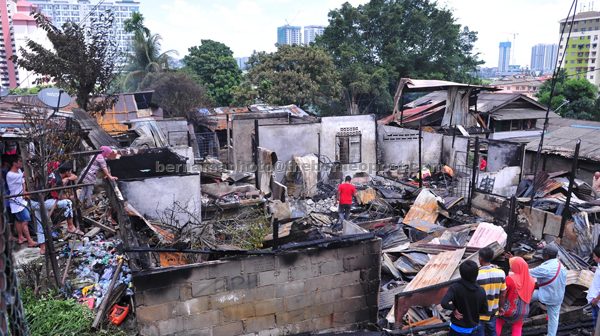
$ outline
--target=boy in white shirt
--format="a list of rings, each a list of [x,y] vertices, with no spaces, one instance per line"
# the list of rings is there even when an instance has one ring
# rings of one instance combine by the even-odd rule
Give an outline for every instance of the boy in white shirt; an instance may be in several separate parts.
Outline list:
[[[592,315],[593,317],[594,327],[597,320],[598,314],[599,309],[600,309],[598,305],[600,301],[600,245],[594,248],[592,256],[594,261],[599,265],[596,269],[592,283],[588,291],[587,298],[588,303],[590,303],[592,308]]]

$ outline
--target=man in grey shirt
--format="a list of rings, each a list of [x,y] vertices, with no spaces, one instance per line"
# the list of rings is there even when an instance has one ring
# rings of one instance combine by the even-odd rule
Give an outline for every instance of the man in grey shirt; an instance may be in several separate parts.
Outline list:
[[[530,270],[530,275],[536,279],[538,289],[534,291],[532,301],[539,301],[545,305],[547,309],[548,321],[548,336],[554,336],[557,334],[561,304],[562,304],[565,292],[567,272],[561,264],[558,258],[558,250],[557,246],[553,244],[549,244],[543,250],[542,254],[544,261],[541,265]]]

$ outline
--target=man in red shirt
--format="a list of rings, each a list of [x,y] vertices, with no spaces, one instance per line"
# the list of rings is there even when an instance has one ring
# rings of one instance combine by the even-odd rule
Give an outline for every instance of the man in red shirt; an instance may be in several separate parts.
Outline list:
[[[345,181],[338,186],[338,191],[337,195],[338,203],[338,212],[339,214],[338,227],[342,225],[344,220],[348,219],[350,214],[350,208],[352,204],[353,200],[353,196],[356,195],[356,189],[352,183],[351,185],[351,177],[346,175]]]

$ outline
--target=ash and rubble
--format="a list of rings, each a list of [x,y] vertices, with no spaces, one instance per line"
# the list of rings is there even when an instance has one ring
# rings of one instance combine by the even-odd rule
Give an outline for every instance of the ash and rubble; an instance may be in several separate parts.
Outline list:
[[[116,181],[105,181],[95,189],[93,207],[81,210],[79,222],[87,236],[77,237],[63,233],[56,237],[56,251],[65,269],[67,294],[83,302],[101,316],[107,313],[98,308],[108,295],[109,307],[119,302],[130,305],[130,319],[136,320],[141,335],[168,335],[192,331],[228,334],[290,333],[359,330],[409,334],[444,334],[451,313],[442,309],[435,298],[459,277],[458,268],[464,260],[477,260],[478,250],[489,246],[495,251],[495,263],[506,271],[505,250],[524,257],[532,267],[542,262],[538,251],[546,244],[557,244],[560,260],[569,273],[561,317],[561,332],[577,334],[592,326],[590,308],[584,292],[592,284],[591,251],[598,244],[600,203],[591,187],[568,172],[525,174],[518,144],[466,136],[457,133],[423,132],[392,124],[380,125],[373,116],[313,117],[294,106],[268,108],[263,106],[237,110],[223,108],[223,112],[201,118],[211,131],[192,142],[170,143],[160,129],[170,120],[148,120],[133,126],[126,136],[139,135],[117,150],[122,158],[108,162]],[[349,219],[338,224],[337,187],[347,174],[357,190]],[[78,120],[88,135],[83,149],[96,149],[111,137],[91,118],[78,112]],[[524,335],[545,334],[544,308],[534,304],[524,326]],[[360,253],[347,258],[334,248],[359,247]],[[321,301],[328,297],[344,297],[350,291],[350,302]],[[180,131],[188,132],[188,122],[173,121]],[[314,256],[316,252],[335,255],[324,261]],[[338,312],[339,306],[355,306],[353,310]],[[226,133],[226,142],[219,145],[219,137]],[[126,266],[118,267],[121,258],[127,258]],[[321,286],[330,286],[321,297]],[[487,168],[479,159],[486,158]]]

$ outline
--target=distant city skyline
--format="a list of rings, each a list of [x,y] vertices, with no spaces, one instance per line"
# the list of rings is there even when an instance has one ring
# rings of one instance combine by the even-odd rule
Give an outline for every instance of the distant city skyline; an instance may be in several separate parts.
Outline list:
[[[558,44],[537,44],[532,47],[531,56],[530,69],[534,71],[538,71],[542,73],[552,73],[555,66],[557,62],[558,52]]]
[[[199,45],[201,39],[211,39],[222,42],[229,46],[237,57],[245,57],[251,55],[254,50],[271,52],[276,50],[274,36],[276,28],[288,22],[292,25],[309,24],[328,26],[328,11],[339,8],[346,0],[307,0],[300,2],[289,0],[224,0],[212,2],[203,2],[188,0],[174,0],[167,2],[156,0],[141,0],[140,10],[146,18],[146,23],[153,33],[159,33],[163,38],[163,50],[177,50],[181,57],[185,56],[189,47]],[[492,67],[498,66],[498,42],[509,41],[518,33],[512,46],[515,56],[515,63],[524,66],[529,65],[531,57],[531,47],[539,43],[548,44],[558,43],[558,22],[567,15],[571,2],[564,0],[509,0],[501,1],[440,0],[438,5],[451,9],[458,23],[478,33],[478,38],[474,50],[485,63],[481,66]],[[224,16],[235,22],[241,22],[250,18],[260,24],[248,25],[222,25]],[[354,6],[365,4],[368,0],[348,0]],[[530,15],[543,8],[543,15]],[[194,32],[193,38],[180,32]],[[93,4],[100,0],[92,0]]]
[[[498,68],[498,72],[503,73],[507,72],[511,63],[511,42],[507,41],[505,42],[500,42],[499,45],[499,53]]]

